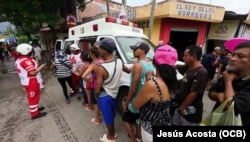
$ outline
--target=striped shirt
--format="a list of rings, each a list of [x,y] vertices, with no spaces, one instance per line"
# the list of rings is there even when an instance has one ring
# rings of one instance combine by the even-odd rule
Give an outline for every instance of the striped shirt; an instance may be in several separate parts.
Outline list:
[[[71,69],[68,69],[70,68],[65,65],[71,66],[70,65],[70,60],[66,59],[63,60],[63,62],[64,64],[61,63],[60,60],[56,60],[58,59],[54,60],[53,64],[55,65],[56,70],[55,75],[56,73],[57,78],[62,78],[71,76]]]

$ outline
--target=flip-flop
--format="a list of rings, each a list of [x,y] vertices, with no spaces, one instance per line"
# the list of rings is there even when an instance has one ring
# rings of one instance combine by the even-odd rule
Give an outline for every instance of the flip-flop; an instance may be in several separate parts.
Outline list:
[[[89,112],[94,111],[88,107],[85,107],[84,110],[89,111]]]
[[[116,131],[114,136],[116,139],[118,135]]]
[[[107,134],[104,134],[99,137],[100,141],[105,142],[115,142],[116,140],[117,139],[111,140],[110,141],[107,137]]]
[[[95,121],[95,118],[93,118],[92,117],[91,122],[97,125],[101,124],[100,123]]]
[[[88,107],[88,104],[83,101],[82,104],[84,107]]]
[[[117,138],[118,136],[118,134],[115,130],[115,134],[114,137]],[[107,127],[106,130],[107,131],[108,131]]]

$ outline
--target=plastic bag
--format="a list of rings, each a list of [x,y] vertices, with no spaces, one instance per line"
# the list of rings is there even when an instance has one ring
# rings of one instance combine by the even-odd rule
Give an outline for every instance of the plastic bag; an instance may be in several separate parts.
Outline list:
[[[233,100],[231,104],[226,111],[225,108],[229,100],[232,100],[230,99],[229,99],[224,102],[217,108],[205,119],[200,123],[200,126],[242,126],[242,123],[241,116],[239,113],[237,116],[235,115],[234,106],[234,102]]]

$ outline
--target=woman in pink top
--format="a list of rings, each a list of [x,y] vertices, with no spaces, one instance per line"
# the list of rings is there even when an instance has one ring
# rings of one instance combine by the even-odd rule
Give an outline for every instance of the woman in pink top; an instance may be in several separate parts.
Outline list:
[[[97,66],[104,62],[100,57],[100,54],[98,48],[100,48],[96,45],[94,45],[90,50],[90,55],[93,60],[92,64],[89,65],[89,66],[83,74],[82,77],[87,83],[88,84],[90,84],[91,94],[91,102],[94,108],[95,114],[95,118],[93,118],[92,117],[91,122],[95,124],[100,124],[101,121],[100,116],[100,111],[98,103],[96,97],[94,95],[94,90],[96,83],[96,74]],[[91,78],[88,78],[88,75],[91,74]]]

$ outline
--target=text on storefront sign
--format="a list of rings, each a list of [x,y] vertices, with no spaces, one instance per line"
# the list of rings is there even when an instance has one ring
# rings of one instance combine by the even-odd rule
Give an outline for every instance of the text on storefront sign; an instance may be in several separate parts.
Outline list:
[[[139,28],[149,28],[149,21],[142,21],[137,23]]]
[[[212,14],[216,13],[215,12],[215,9],[211,7],[202,6],[198,5],[187,4],[181,3],[177,3],[176,6],[176,8],[178,12],[178,16],[183,16],[193,18],[207,19],[211,19],[212,18]]]

